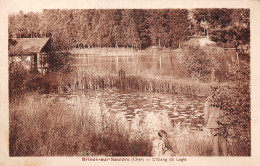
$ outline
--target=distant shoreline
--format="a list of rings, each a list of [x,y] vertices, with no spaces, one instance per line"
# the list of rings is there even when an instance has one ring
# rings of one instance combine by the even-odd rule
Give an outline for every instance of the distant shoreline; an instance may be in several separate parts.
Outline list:
[[[75,48],[70,51],[71,54],[86,55],[90,55],[109,56],[123,56],[142,55],[153,55],[164,54],[177,53],[181,51],[181,49],[175,49],[175,50],[167,48],[151,47],[148,48],[144,50],[138,50],[130,48],[123,48],[125,47],[119,48],[114,48],[105,47],[101,48],[85,48],[83,49]]]

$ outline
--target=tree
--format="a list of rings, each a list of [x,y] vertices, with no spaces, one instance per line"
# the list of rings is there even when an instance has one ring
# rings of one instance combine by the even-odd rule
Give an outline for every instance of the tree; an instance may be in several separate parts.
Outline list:
[[[25,17],[25,26],[27,30],[27,32],[26,36],[33,38],[34,37],[38,37],[39,29],[39,22],[40,22],[39,18],[38,13],[37,13],[30,12],[26,14]]]
[[[204,35],[205,35],[205,31],[204,27],[201,27],[201,22],[203,22],[207,24],[208,24],[209,20],[209,11],[207,11],[211,9],[196,9],[192,10],[192,15],[194,20],[196,20],[196,26],[195,24],[196,30],[197,35],[200,35],[201,33],[202,30]]]
[[[169,21],[168,12],[167,10],[163,10],[155,9],[156,10],[151,10],[149,11],[151,16],[149,19],[151,27],[150,25],[149,29],[150,27],[151,37],[151,44],[155,46],[167,46],[166,41],[167,37],[166,36],[169,32]]]
[[[97,42],[97,40],[99,32],[98,32],[96,27],[98,24],[100,15],[100,11],[96,10],[93,11],[93,16],[91,22],[91,30],[89,36],[91,46],[92,45],[98,45]]]
[[[14,14],[12,14],[8,16],[9,20],[8,18],[8,34],[9,38],[16,38],[16,37],[18,33],[16,18],[17,16]]]
[[[180,48],[182,43],[187,40],[189,35],[190,35],[189,26],[191,25],[188,18],[188,10],[182,9],[178,9],[170,11],[170,16],[171,24],[170,22],[171,30],[171,34],[173,39],[172,43],[172,47],[175,48],[178,46]]]
[[[80,31],[81,37],[80,38],[81,40],[79,41],[82,41],[83,45],[87,45],[89,49],[93,44],[93,40],[91,36],[92,36],[92,31],[91,33],[92,27],[93,12],[93,8],[92,10],[82,10],[80,14],[81,15],[80,19],[82,23],[82,26],[80,27]]]
[[[119,9],[99,10],[95,9],[85,10],[65,10],[49,9],[39,13],[32,13],[24,14],[22,11],[16,14],[9,15],[9,27],[8,32],[10,37],[53,37],[54,45],[58,50],[60,43],[63,43],[61,49],[66,49],[80,45],[97,46],[105,46],[110,47],[119,46],[148,47],[152,45],[175,48],[180,47],[188,39],[191,34],[206,35],[216,42],[228,45],[234,45],[239,51],[241,46],[249,45],[250,30],[249,19],[249,10],[243,9],[195,9],[191,10],[181,9],[154,9],[150,10],[138,9]]]
[[[26,34],[26,27],[24,26],[25,24],[25,16],[23,12],[24,11],[20,11],[18,16],[16,17],[16,21],[14,21],[18,24],[17,25],[18,34],[20,38],[25,36]]]
[[[216,89],[212,95],[211,102],[213,106],[221,108],[222,112],[222,116],[218,122],[228,129],[229,133],[228,137],[232,139],[235,144],[239,145],[239,149],[242,153],[242,155],[246,155],[250,156],[251,150],[251,127],[250,122],[251,122],[250,85],[250,63],[249,58],[243,58],[240,62],[241,66],[233,62],[230,66],[230,72],[228,73],[229,83],[222,86],[212,86]]]
[[[145,48],[151,45],[151,34],[149,29],[151,25],[150,25],[149,21],[150,15],[148,10],[143,10],[135,9],[134,12],[134,18],[137,28],[137,30],[139,34],[140,42],[141,43],[140,45],[141,49]]]
[[[188,72],[188,73],[192,78],[201,80],[205,81],[209,81],[211,77],[214,73],[214,71],[218,69],[219,67],[219,65],[215,58],[211,55],[207,53],[201,48],[200,47],[198,43],[190,42],[188,43],[187,43],[183,51],[178,55],[178,59],[180,62],[181,66],[184,70]]]
[[[126,9],[122,11],[122,16],[121,25],[122,29],[123,41],[123,45],[128,47],[128,41],[126,36],[128,35],[128,30],[127,30],[129,26],[131,18],[132,18],[133,10],[131,9]]]
[[[95,30],[94,30],[96,34],[96,42],[99,47],[104,46],[111,46],[112,30],[113,27],[112,24],[113,21],[111,20],[112,14],[110,10],[99,10],[99,19],[96,26],[95,25]]]
[[[137,33],[137,28],[136,23],[135,23],[133,18],[131,18],[130,21],[128,28],[127,26],[126,36],[125,36],[127,40],[127,45],[128,45],[132,46],[133,47],[131,48],[136,47],[140,44],[140,40],[138,32]]]
[[[120,46],[123,46],[124,44],[124,39],[122,23],[122,11],[124,10],[119,9],[112,11],[113,14],[112,15],[113,21],[112,26],[113,24],[112,33],[112,45],[116,47],[117,49],[119,45]]]

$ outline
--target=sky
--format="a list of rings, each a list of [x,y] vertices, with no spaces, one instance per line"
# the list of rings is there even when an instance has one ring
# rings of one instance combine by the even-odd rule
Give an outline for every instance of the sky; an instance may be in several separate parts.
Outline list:
[[[22,10],[23,12],[24,13],[34,12],[34,13],[38,12],[42,12],[42,9],[13,9],[15,10],[11,10],[7,13],[11,14],[14,13],[20,13],[18,12]]]
[[[29,2],[28,0],[21,1],[19,2],[20,1],[10,0],[12,1],[7,1],[4,5],[7,10],[8,10],[8,14],[14,13],[18,13],[21,9],[24,13],[33,12],[41,12],[42,10],[45,6],[41,4],[36,3],[39,1],[33,1]]]

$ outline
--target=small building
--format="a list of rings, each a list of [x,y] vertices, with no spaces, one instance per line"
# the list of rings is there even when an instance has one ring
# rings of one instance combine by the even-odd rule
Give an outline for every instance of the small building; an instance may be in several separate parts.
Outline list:
[[[21,62],[23,65],[25,69],[35,71],[35,72],[39,72],[43,74],[46,73],[48,65],[47,60],[47,53],[48,53],[50,49],[49,48],[50,38],[11,38],[13,39],[9,39],[9,49],[8,47],[9,52],[9,56],[10,60],[17,62]]]

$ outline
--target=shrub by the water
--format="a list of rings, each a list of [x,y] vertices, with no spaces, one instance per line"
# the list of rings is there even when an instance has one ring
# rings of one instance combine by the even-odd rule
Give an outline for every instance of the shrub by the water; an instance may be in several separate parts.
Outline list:
[[[232,153],[239,155],[251,155],[251,115],[250,82],[250,64],[249,60],[241,59],[240,64],[235,64],[230,66],[230,72],[228,76],[230,79],[229,83],[224,86],[213,86],[211,102],[212,102],[213,106],[219,107],[223,110],[223,114],[220,120],[221,124],[228,128],[229,132],[229,137],[231,137],[234,143],[238,147],[234,149],[238,150]]]
[[[55,51],[53,50],[48,53],[48,68],[47,68],[49,73],[52,72],[64,72],[62,73],[70,72],[71,70],[71,64],[72,60],[71,55],[68,51]]]
[[[219,67],[219,65],[214,56],[209,53],[205,52],[199,45],[200,44],[192,42],[188,42],[185,46],[183,51],[178,55],[178,59],[180,63],[182,68],[189,73],[192,78],[201,80],[205,81],[209,81],[212,77],[214,77],[215,72]]]
[[[249,55],[242,55],[238,62],[233,59],[233,62],[229,64],[229,71],[226,76],[228,79],[225,83],[221,84],[217,81],[216,84],[212,84],[211,90],[210,99],[212,106],[219,107],[223,111],[219,123],[228,129],[228,138],[232,146],[230,154],[234,155],[249,156],[251,155],[251,129],[250,124],[251,120],[250,87],[250,60]],[[191,77],[201,80],[210,80],[215,73],[212,73],[218,69],[219,65],[212,55],[211,57],[209,50],[206,52],[195,43],[193,44],[189,43],[184,50],[179,56],[180,63],[183,68],[190,73]]]

